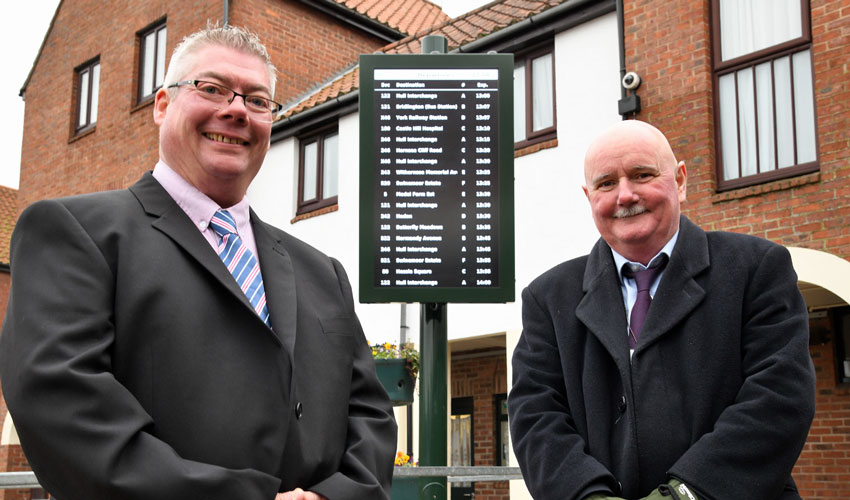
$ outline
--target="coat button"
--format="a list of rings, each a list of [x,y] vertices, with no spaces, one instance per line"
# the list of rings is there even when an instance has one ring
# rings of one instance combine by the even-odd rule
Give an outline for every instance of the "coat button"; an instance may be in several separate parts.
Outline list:
[[[621,396],[620,400],[618,402],[618,410],[620,413],[624,413],[626,409],[627,405],[627,401],[625,396]]]
[[[303,411],[303,407],[301,402],[297,402],[295,410],[296,415],[296,419],[300,419],[302,417]]]

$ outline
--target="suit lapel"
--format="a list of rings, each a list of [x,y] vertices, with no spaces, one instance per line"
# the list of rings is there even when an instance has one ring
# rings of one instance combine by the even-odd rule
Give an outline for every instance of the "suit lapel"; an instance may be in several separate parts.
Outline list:
[[[234,279],[210,245],[189,218],[152,175],[148,172],[137,183],[130,187],[130,191],[135,195],[148,215],[155,218],[152,223],[152,227],[162,232],[170,238],[205,269],[241,303],[253,312],[253,307]],[[257,321],[262,321],[255,313]],[[265,285],[265,269],[262,269],[264,276]]]
[[[266,293],[267,306],[274,331],[285,347],[294,367],[293,355],[295,346],[297,311],[297,302],[294,270],[291,259],[280,240],[274,236],[268,225],[261,221],[252,210],[251,215],[251,220]]]
[[[589,255],[583,279],[583,297],[576,309],[576,316],[599,341],[603,344],[618,366],[628,366],[629,353],[626,338],[627,326],[624,303],[617,274],[610,249],[601,237]]]
[[[709,267],[708,241],[705,232],[682,215],[680,221],[679,236],[666,269],[661,279],[647,316],[635,354],[643,350],[671,331],[701,303],[705,296],[705,290],[694,278]]]

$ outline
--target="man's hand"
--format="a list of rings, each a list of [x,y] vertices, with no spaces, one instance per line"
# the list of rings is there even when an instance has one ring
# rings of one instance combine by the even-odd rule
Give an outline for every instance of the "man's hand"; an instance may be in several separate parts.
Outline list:
[[[669,483],[661,485],[650,494],[642,499],[640,500],[699,500],[692,490],[679,480],[673,479]]]
[[[275,500],[328,500],[328,499],[316,493],[308,491],[305,491],[300,488],[296,488],[295,490],[287,492],[279,493],[276,495]]]

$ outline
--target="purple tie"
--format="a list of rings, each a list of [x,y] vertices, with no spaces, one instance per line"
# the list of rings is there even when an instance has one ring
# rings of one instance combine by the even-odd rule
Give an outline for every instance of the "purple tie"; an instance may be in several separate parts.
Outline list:
[[[622,272],[623,276],[634,279],[636,283],[638,291],[636,299],[631,311],[629,326],[629,345],[631,349],[635,349],[652,300],[650,293],[650,289],[653,283],[666,265],[668,259],[666,255],[662,253],[662,256],[654,261],[648,268],[642,270],[636,269],[637,266],[628,263],[623,266]]]

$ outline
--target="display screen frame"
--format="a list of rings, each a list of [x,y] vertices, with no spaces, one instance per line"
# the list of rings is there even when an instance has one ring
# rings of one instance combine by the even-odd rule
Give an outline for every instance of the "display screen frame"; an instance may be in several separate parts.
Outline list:
[[[513,54],[372,54],[360,56],[359,67],[360,172],[359,185],[359,302],[364,303],[505,303],[515,301],[513,94]],[[492,177],[491,210],[486,221],[475,220],[483,215],[475,212],[475,183],[491,181],[469,181],[470,190],[457,191],[458,172],[462,171],[455,158],[444,159],[450,153],[438,153],[427,156],[432,168],[452,172],[430,183],[445,186],[455,182],[455,188],[435,189],[429,193],[440,206],[465,203],[470,209],[465,227],[492,227],[493,238],[485,242],[495,260],[490,275],[483,279],[475,273],[487,271],[476,267],[476,259],[489,262],[489,257],[476,257],[474,251],[478,242],[473,239],[491,236],[468,234],[469,245],[435,245],[429,258],[442,263],[423,267],[420,272],[447,275],[464,259],[468,267],[463,269],[464,285],[420,276],[407,281],[389,271],[381,262],[395,261],[396,257],[384,257],[387,243],[396,249],[398,244],[396,238],[412,238],[396,235],[385,241],[379,240],[380,228],[404,227],[398,219],[397,199],[389,195],[389,209],[380,208],[379,196],[387,196],[385,187],[402,183],[395,175],[391,185],[381,174],[387,166],[397,172],[396,165],[386,165],[389,159],[380,154],[381,140],[386,141],[386,111],[381,114],[381,84],[385,79],[376,75],[420,73],[433,80],[439,80],[443,70],[452,75],[490,75],[490,83],[482,83],[483,92],[495,92],[491,85],[496,84],[496,98],[489,101],[493,107],[476,115],[475,103],[463,116],[469,119],[470,126],[488,124],[496,130],[486,146],[494,153],[486,160],[470,157],[470,170],[475,171],[475,161],[490,161],[479,172],[488,172]],[[448,228],[452,223],[444,214],[424,224],[420,217],[415,227]],[[397,113],[406,113],[396,109],[394,99],[387,110],[392,114],[393,131]],[[455,107],[446,127],[460,117]],[[476,89],[474,76],[467,82],[473,95]],[[469,146],[474,152],[477,137],[471,134]],[[431,151],[441,151],[444,147],[435,142]],[[450,250],[433,250],[439,246],[457,247]],[[398,285],[398,283],[431,283],[427,285]],[[427,92],[429,88],[417,88],[413,90]],[[395,143],[387,145],[396,152]],[[438,97],[436,103],[448,98]]]

